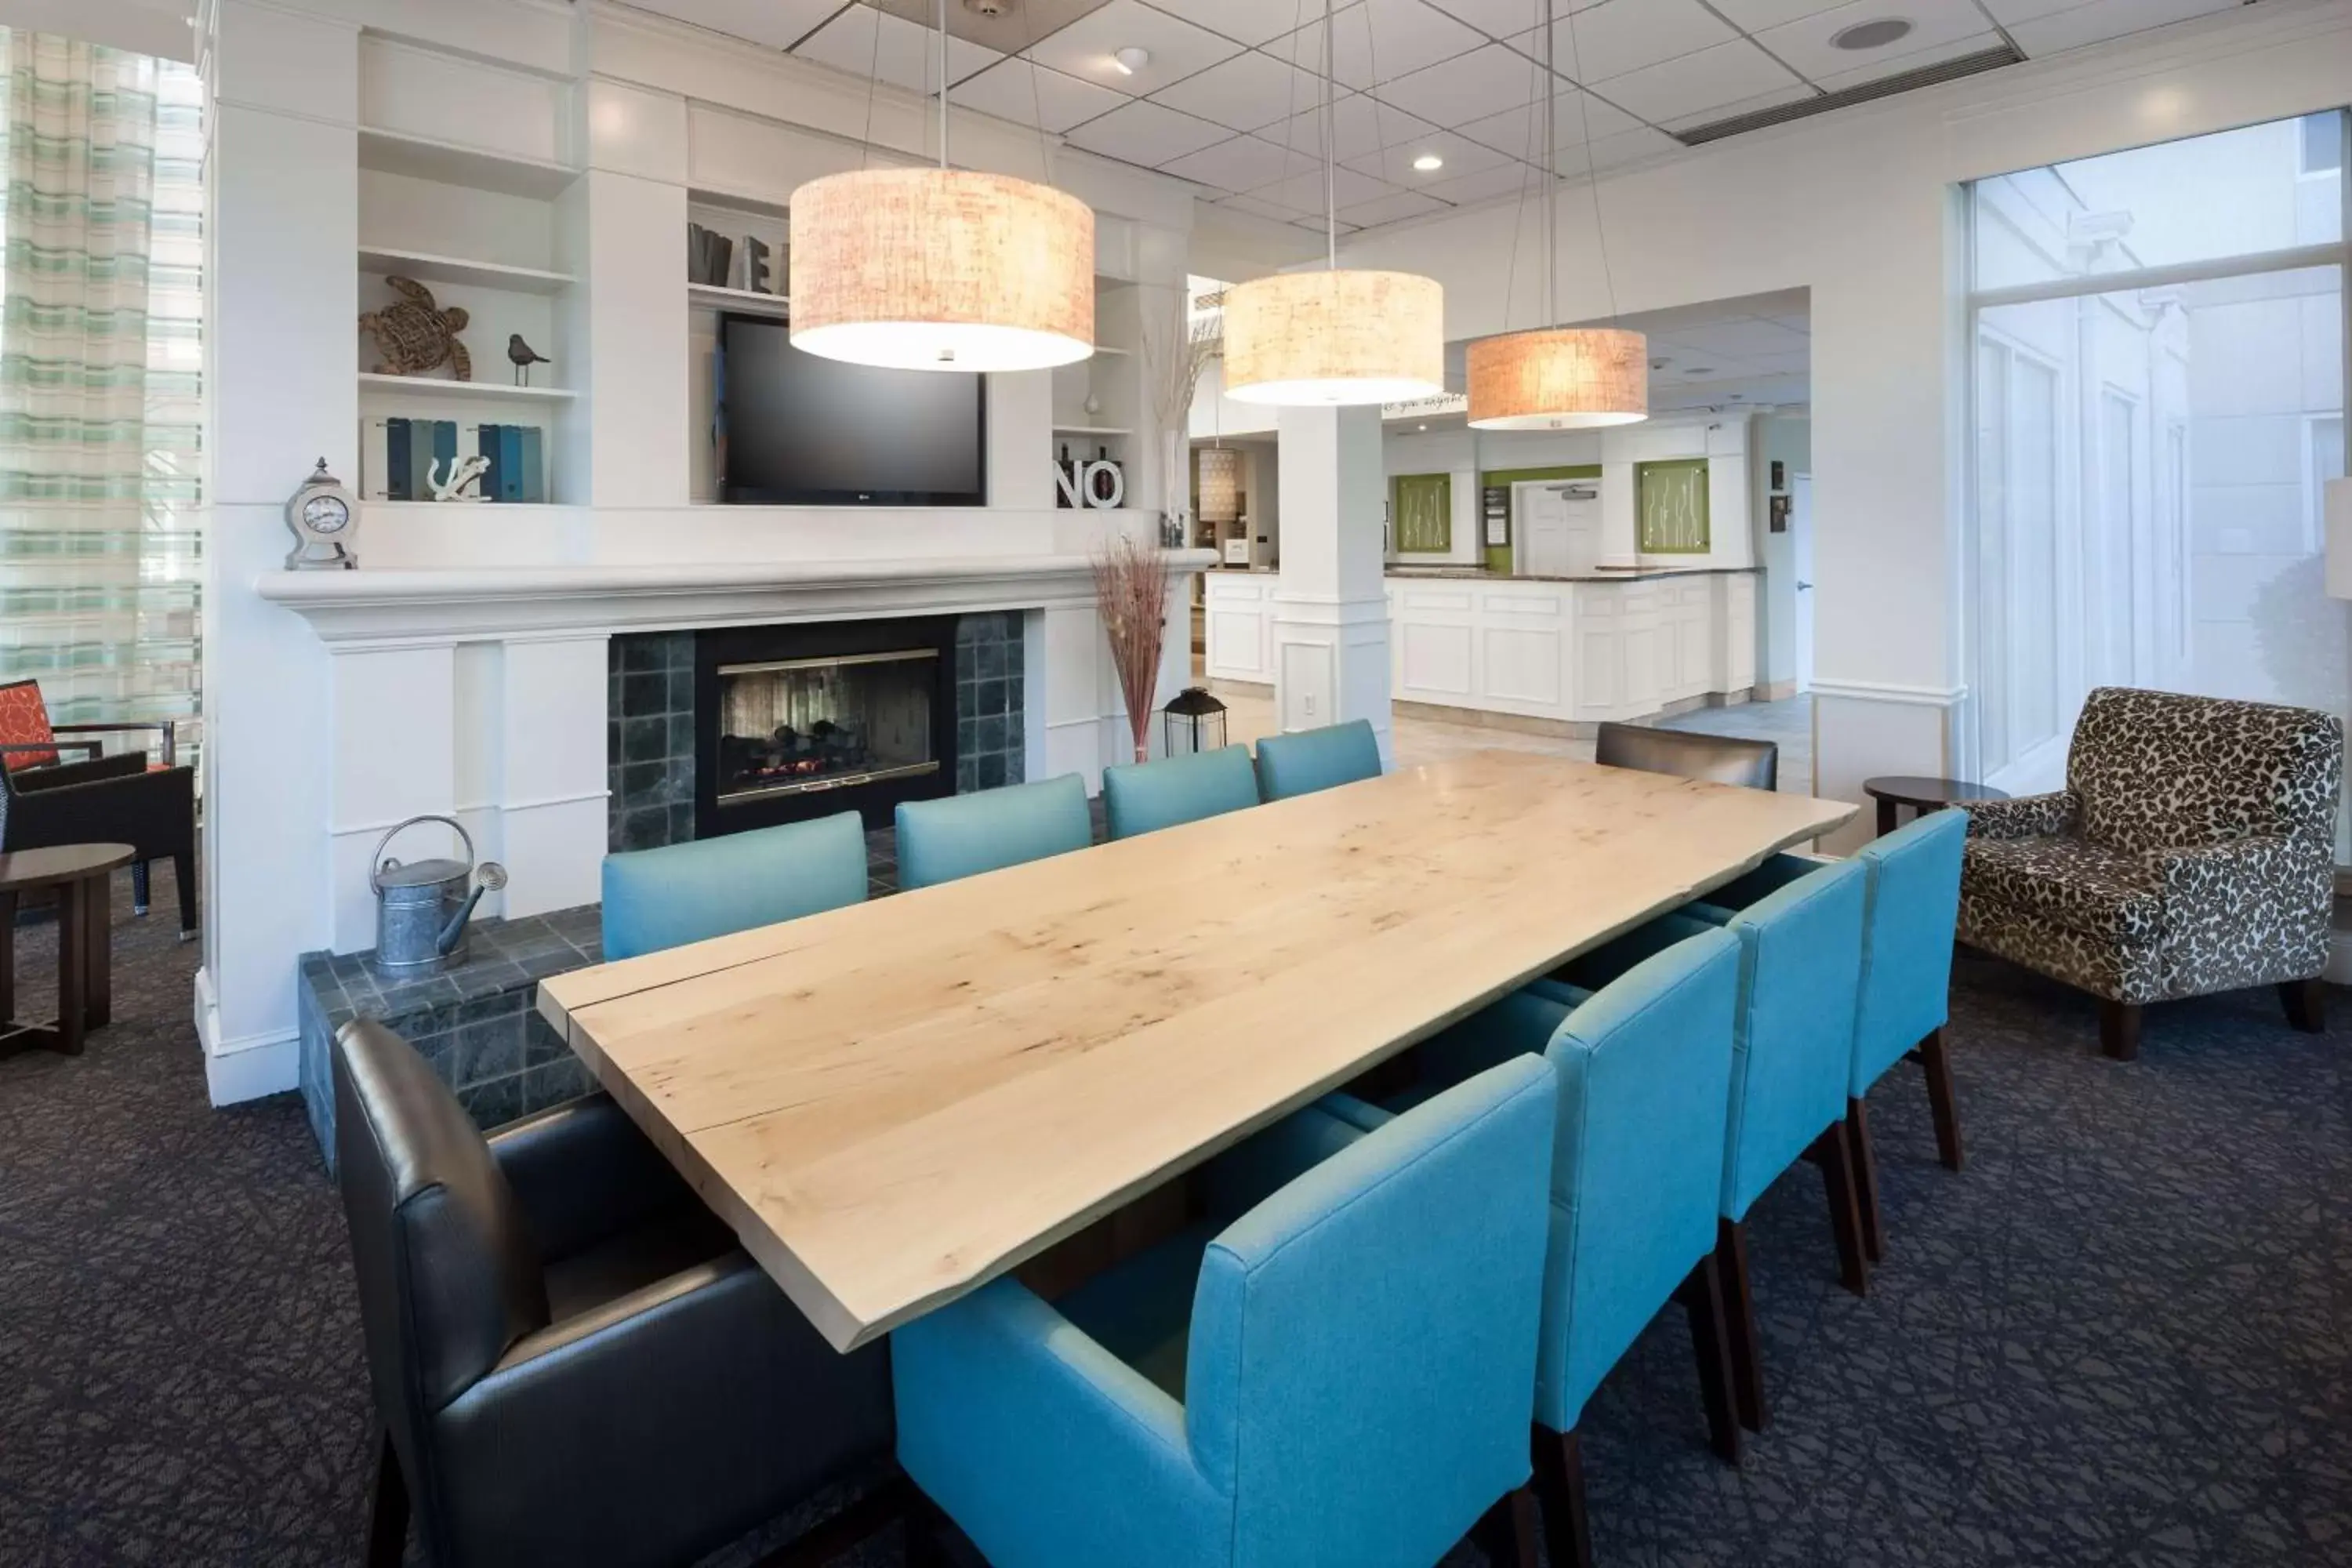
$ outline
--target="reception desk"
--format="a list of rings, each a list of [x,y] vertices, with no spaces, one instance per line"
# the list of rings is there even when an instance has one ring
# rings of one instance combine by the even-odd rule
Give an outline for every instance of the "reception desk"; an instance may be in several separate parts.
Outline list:
[[[1392,693],[1395,701],[1571,726],[1655,716],[1717,700],[1745,700],[1756,683],[1758,574],[1746,570],[1653,570],[1570,577],[1512,577],[1467,568],[1392,568],[1387,575]],[[1274,606],[1279,574],[1255,570],[1205,573],[1206,672],[1213,679],[1269,684],[1275,679]]]

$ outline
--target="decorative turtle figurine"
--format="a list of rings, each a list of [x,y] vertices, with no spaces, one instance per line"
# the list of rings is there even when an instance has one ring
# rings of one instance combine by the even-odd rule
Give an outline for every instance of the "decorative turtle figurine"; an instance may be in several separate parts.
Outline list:
[[[359,328],[373,335],[388,363],[379,363],[374,373],[414,376],[448,362],[457,381],[471,380],[470,353],[456,335],[468,324],[469,313],[461,307],[438,308],[431,292],[415,280],[395,276],[386,278],[386,283],[402,300],[380,310],[362,312],[358,319]]]

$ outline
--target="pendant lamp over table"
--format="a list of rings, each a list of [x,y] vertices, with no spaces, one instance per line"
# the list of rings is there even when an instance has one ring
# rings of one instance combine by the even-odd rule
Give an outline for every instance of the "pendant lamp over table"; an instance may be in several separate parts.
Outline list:
[[[1041,370],[1090,357],[1094,337],[1094,214],[1083,202],[1048,184],[949,166],[946,3],[939,6],[940,160],[936,168],[863,169],[820,178],[799,187],[791,197],[790,340],[794,347],[826,358],[889,368],[974,372]]]

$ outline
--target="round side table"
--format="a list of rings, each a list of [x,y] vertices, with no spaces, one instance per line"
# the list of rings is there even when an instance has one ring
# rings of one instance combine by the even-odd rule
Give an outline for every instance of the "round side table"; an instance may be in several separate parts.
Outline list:
[[[1996,801],[2011,798],[2005,791],[1966,781],[1920,776],[1881,776],[1864,780],[1864,792],[1876,801],[1876,833],[1882,837],[1896,828],[1898,806],[1909,805],[1918,815],[1973,802]]]
[[[39,1047],[79,1056],[88,1031],[110,1020],[110,873],[132,860],[133,847],[123,844],[92,844],[0,854],[0,1056]],[[15,945],[16,913],[21,894],[54,889],[58,914],[58,1012],[53,1024],[31,1024],[16,1021]]]

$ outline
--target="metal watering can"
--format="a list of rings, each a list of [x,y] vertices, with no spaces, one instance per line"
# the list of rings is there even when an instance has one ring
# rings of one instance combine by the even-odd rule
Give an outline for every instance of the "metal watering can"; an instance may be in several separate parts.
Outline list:
[[[503,889],[508,879],[502,866],[487,860],[476,866],[473,842],[462,824],[448,816],[427,815],[408,818],[386,833],[370,858],[375,862],[395,836],[413,826],[438,822],[452,827],[465,844],[465,863],[443,858],[406,864],[383,858],[370,871],[370,887],[378,898],[376,965],[395,977],[436,972],[448,962],[463,959],[466,925],[483,892]]]

